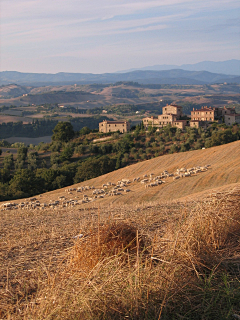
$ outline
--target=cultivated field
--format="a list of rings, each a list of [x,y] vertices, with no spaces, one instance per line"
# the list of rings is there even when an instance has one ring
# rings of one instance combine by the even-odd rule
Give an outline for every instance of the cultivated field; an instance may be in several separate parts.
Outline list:
[[[13,122],[23,122],[25,124],[30,123],[32,122],[32,118],[26,117],[14,116],[8,115],[4,115],[0,114],[0,124],[4,123]]]
[[[53,136],[45,136],[36,138],[22,137],[11,137],[4,139],[10,143],[21,142],[25,143],[26,146],[31,144],[36,145],[37,145],[41,142],[47,143],[51,142],[51,137]]]
[[[63,189],[36,196],[36,199],[18,200],[14,202],[46,203],[42,210],[37,206],[30,208],[0,211],[1,221],[0,317],[4,319],[187,319],[230,319],[240,314],[240,287],[239,283],[240,251],[239,237],[240,233],[240,141],[213,148],[163,156],[127,167],[71,187],[93,186],[97,189],[110,182],[115,183],[123,179],[131,180],[127,187],[131,191],[115,196],[107,196],[79,205],[73,205],[73,201],[83,199],[85,192],[89,199],[95,189],[78,192],[73,190],[68,192]],[[159,175],[165,170],[175,172],[177,168],[202,166],[207,164],[211,165],[208,169],[189,176],[175,180],[171,177],[164,179],[166,183],[147,188],[140,182],[132,182],[134,178],[152,174]],[[60,205],[63,200],[69,200],[69,206]],[[59,204],[48,205],[59,200]]]
[[[14,105],[19,107],[33,104],[38,105],[46,103],[52,103],[65,104],[76,107],[85,108],[92,108],[114,104],[135,104],[159,102],[159,101],[169,99],[176,102],[187,102],[201,104],[208,104],[216,106],[223,106],[229,103],[240,103],[239,85],[203,85],[161,85],[156,88],[152,88],[147,85],[137,86],[126,84],[107,85],[96,86],[92,85],[74,86],[75,85],[58,86],[28,87],[12,85],[0,87],[0,106],[3,105],[9,106]],[[27,97],[22,95],[28,93]]]

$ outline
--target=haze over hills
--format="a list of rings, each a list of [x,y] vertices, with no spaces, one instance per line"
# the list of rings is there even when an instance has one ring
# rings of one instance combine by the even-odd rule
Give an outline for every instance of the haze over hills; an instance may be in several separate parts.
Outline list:
[[[173,69],[171,70],[163,70],[159,71],[153,70],[138,70],[125,73],[109,73],[101,74],[79,73],[69,73],[61,72],[56,74],[32,73],[24,73],[13,71],[6,71],[0,72],[0,85],[4,85],[14,83],[24,85],[33,85],[37,86],[46,85],[69,84],[113,83],[120,81],[133,81],[142,84],[174,84],[191,85],[221,83],[227,82],[228,83],[240,83],[240,76],[217,73],[213,73],[206,71],[190,71],[178,69]]]
[[[214,73],[218,73],[234,75],[240,75],[240,60],[232,59],[233,60],[221,61],[217,62],[211,61],[204,61],[197,63],[193,64],[171,65],[162,64],[164,65],[158,65],[148,66],[140,68],[134,68],[126,70],[119,71],[120,73],[133,72],[131,71],[142,70],[156,70],[154,71],[177,69],[181,69],[191,71],[206,71]]]

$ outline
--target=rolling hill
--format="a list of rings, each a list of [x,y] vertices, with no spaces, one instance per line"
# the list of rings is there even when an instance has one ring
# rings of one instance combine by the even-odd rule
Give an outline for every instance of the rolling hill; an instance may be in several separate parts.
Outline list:
[[[206,71],[191,71],[179,69],[174,69],[170,70],[139,70],[123,73],[85,74],[87,73],[66,73],[62,72],[55,74],[25,73],[13,71],[4,71],[0,72],[0,85],[11,84],[32,85],[36,86],[47,85],[80,84],[103,83],[114,83],[120,81],[132,81],[147,84],[201,84],[222,83],[227,82],[229,83],[238,82],[239,78],[234,75],[229,75],[218,73],[213,73]]]
[[[73,202],[84,198],[83,193],[89,196],[94,190],[85,190],[79,193],[73,190],[60,189],[28,199],[15,200],[14,203],[26,202],[25,208],[1,210],[0,298],[0,316],[4,319],[122,319],[154,319],[159,318],[172,319],[174,314],[176,319],[197,319],[203,316],[207,319],[226,319],[239,312],[239,268],[240,262],[239,249],[240,140],[232,143],[207,149],[168,155],[156,158],[126,167],[102,176],[67,188],[72,189],[88,185],[102,188],[102,184],[129,178],[132,182],[127,186],[131,191],[114,196],[99,197],[93,202],[74,205]],[[171,177],[165,179],[166,183],[147,189],[139,182],[133,182],[134,178],[152,174],[158,175],[164,171],[173,172],[178,168],[200,166],[209,164],[208,170],[175,180]],[[64,198],[69,201],[67,206],[61,206]],[[198,303],[207,299],[207,305]]]
[[[213,62],[215,61],[203,61],[198,63],[192,64],[184,64],[179,66],[177,65],[161,65],[147,66],[142,68],[125,70],[118,72],[124,73],[133,71],[138,70],[166,70],[177,69],[181,69],[189,71],[202,71],[204,70],[209,72],[226,74],[230,74],[238,76],[240,76],[240,60],[232,59],[232,60]]]
[[[174,173],[177,169],[211,165],[207,171],[195,174],[190,177],[187,177],[174,181],[172,177],[165,179],[165,183],[156,187],[146,189],[144,184],[137,182],[130,183],[128,187],[131,191],[125,194],[114,197],[106,197],[97,199],[96,201],[83,204],[83,206],[99,205],[103,206],[111,204],[132,204],[153,201],[167,201],[178,200],[183,197],[194,198],[194,195],[202,192],[207,194],[212,192],[211,189],[222,188],[228,188],[228,185],[233,184],[240,183],[240,140],[232,143],[207,149],[191,151],[166,155],[125,167],[107,174],[73,186],[71,188],[76,188],[84,186],[93,186],[99,189],[108,182],[116,183],[122,179],[128,179],[132,181],[139,176],[142,181],[144,175],[154,174],[154,176],[159,176],[165,169],[170,173]],[[70,195],[66,194],[65,188],[43,194],[41,197],[41,202],[48,202],[51,200],[56,200],[60,196],[64,196],[68,199],[83,199],[83,193],[74,192]],[[91,198],[93,190],[87,190],[83,192]],[[21,200],[16,202],[23,202]]]

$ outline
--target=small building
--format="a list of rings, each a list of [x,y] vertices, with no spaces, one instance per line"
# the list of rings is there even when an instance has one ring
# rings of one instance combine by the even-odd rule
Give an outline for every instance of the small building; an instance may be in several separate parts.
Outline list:
[[[204,127],[206,128],[207,127],[207,123],[205,121],[197,120],[191,120],[189,123],[191,128],[195,128]]]
[[[99,132],[106,133],[111,132],[115,132],[119,131],[120,133],[124,133],[130,131],[130,123],[127,121],[112,121],[104,120],[104,121],[99,123]]]
[[[143,122],[144,126],[147,130],[148,126],[150,126],[158,128],[161,128],[168,125],[175,126],[179,126],[177,127],[181,128],[185,127],[186,123],[187,123],[186,120],[180,120],[180,119],[183,115],[181,106],[173,105],[166,105],[166,106],[162,108],[162,114],[157,117],[147,117],[143,118]],[[175,124],[178,123],[177,125]]]
[[[196,111],[193,107],[193,110],[191,112],[191,120],[207,121],[212,122],[217,120],[219,115],[219,113],[218,108],[207,107],[203,107],[200,109],[196,109]]]
[[[147,117],[143,118],[143,123],[145,128],[147,128],[149,126],[155,127],[159,127],[158,117],[156,117],[150,116],[152,117]]]
[[[235,114],[235,108],[228,108],[224,106],[224,108],[219,108],[219,110],[222,116]]]
[[[170,105],[166,105],[166,106],[162,108],[162,114],[169,114],[176,115],[177,119],[180,119],[183,115],[182,111],[182,107],[177,105],[172,105],[172,104]]]
[[[174,126],[178,128],[183,129],[187,126],[188,122],[187,120],[176,120],[172,122],[172,126]]]
[[[158,123],[160,127],[161,127],[165,126],[169,124],[173,125],[173,122],[177,120],[178,119],[177,115],[173,114],[169,114],[165,113],[166,114],[158,115]]]
[[[233,125],[235,123],[240,124],[240,114],[239,114],[233,113],[235,114],[225,114],[224,117],[224,121],[226,125]]]

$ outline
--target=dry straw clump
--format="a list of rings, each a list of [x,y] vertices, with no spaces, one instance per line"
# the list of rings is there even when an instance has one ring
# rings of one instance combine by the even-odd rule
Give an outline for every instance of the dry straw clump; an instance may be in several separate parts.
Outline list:
[[[149,226],[148,241],[144,240],[137,228],[126,222],[122,223],[96,224],[96,228],[85,237],[77,242],[69,254],[67,264],[62,265],[57,272],[49,276],[47,280],[41,287],[35,299],[28,304],[25,311],[25,319],[203,319],[231,319],[234,314],[240,314],[240,283],[239,279],[240,269],[240,193],[237,189],[235,192],[214,197],[200,203],[187,203],[183,206],[178,205],[181,213],[178,217],[171,217],[171,211],[166,224],[160,233],[159,226],[152,230],[151,221],[146,221],[145,230]]]
[[[131,257],[131,259],[137,254],[145,250],[146,253],[145,242],[142,236],[140,236],[136,227],[124,222],[111,222],[98,227],[88,233],[85,237],[80,239],[75,245],[70,253],[69,263],[68,265],[71,270],[80,270],[84,272],[90,272],[99,262],[103,262],[106,258],[115,257],[121,257],[125,261]]]

